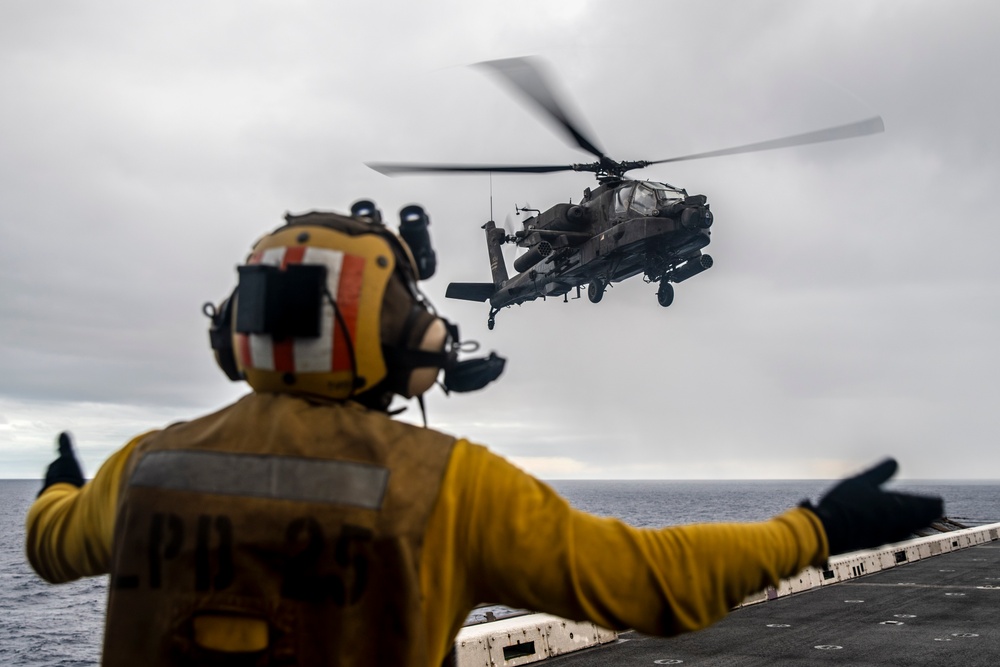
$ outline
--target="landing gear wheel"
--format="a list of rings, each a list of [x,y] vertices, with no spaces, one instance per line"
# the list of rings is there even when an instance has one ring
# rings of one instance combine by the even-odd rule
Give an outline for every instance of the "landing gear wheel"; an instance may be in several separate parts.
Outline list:
[[[674,296],[674,288],[670,283],[665,280],[660,282],[660,285],[657,294],[658,303],[663,307],[667,307],[672,304]]]
[[[488,328],[489,330],[493,330],[495,326],[495,319],[492,317],[490,317],[487,322]]]
[[[598,278],[590,281],[588,288],[588,298],[593,303],[598,303],[602,300],[606,286],[606,282],[603,280]]]

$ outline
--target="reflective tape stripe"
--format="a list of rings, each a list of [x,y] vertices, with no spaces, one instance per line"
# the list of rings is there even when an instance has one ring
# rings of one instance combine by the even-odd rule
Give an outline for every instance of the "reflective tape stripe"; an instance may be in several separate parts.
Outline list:
[[[330,294],[322,299],[319,336],[276,341],[270,334],[235,333],[237,351],[242,366],[260,371],[306,373],[322,373],[352,371],[352,361],[347,336],[353,341],[356,334],[361,292],[366,262],[365,257],[346,254],[342,251],[305,246],[279,246],[253,254],[248,260],[247,265],[267,265],[285,268],[292,264],[323,265],[327,267],[327,289]],[[335,300],[343,322],[339,327],[331,300]]]
[[[299,338],[294,341],[295,363],[295,371],[301,373],[329,373],[332,365],[336,326],[333,306],[330,302],[330,298],[335,298],[338,292],[344,256],[343,252],[322,248],[308,247],[303,255],[302,264],[321,264],[327,266],[327,289],[330,294],[322,299],[321,318],[321,332],[319,337],[312,339]]]
[[[388,469],[375,465],[348,462],[289,457],[196,451],[157,451],[145,455],[139,462],[129,482],[130,486],[150,487],[184,491],[348,505],[369,509],[380,509],[389,475]]]
[[[349,345],[347,338],[354,342],[357,338],[356,333],[365,264],[365,258],[354,255],[345,255],[342,263],[337,292],[337,306],[340,312],[344,326],[337,326],[334,330],[334,337],[332,367],[331,371],[351,371],[353,366]]]

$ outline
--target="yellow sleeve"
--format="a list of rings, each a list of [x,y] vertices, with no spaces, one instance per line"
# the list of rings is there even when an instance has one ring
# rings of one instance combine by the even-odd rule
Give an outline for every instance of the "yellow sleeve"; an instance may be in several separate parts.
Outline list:
[[[55,484],[44,491],[30,507],[26,521],[26,550],[28,561],[39,576],[52,583],[61,583],[87,576],[103,574],[109,571],[116,511],[121,478],[133,448],[144,436],[139,436],[111,456],[101,467],[93,479],[79,488],[69,484]]]
[[[427,534],[423,567],[439,571],[426,573],[424,591],[431,600],[428,617],[441,624],[435,613],[485,601],[541,611],[617,629],[633,628],[649,634],[670,635],[703,628],[720,619],[746,596],[827,558],[826,538],[817,516],[805,509],[794,509],[769,521],[756,523],[702,524],[653,530],[632,528],[619,520],[594,516],[571,508],[554,490],[484,448],[461,441],[456,445]],[[452,619],[456,634],[463,619]],[[427,559],[439,559],[432,567]]]

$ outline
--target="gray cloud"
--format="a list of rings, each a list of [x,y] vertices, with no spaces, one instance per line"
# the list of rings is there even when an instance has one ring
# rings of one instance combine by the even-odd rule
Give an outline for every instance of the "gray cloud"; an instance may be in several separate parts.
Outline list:
[[[241,3],[61,3],[58,12],[21,3],[0,8],[0,83],[7,92],[0,105],[0,425],[0,476],[42,473],[57,430],[70,427],[87,446],[90,467],[135,432],[217,407],[241,392],[212,367],[201,303],[226,296],[249,246],[288,210],[347,209],[356,198],[373,197],[391,217],[404,204],[420,202],[429,210],[441,269],[425,288],[443,312],[462,323],[464,333],[511,357],[505,379],[479,395],[430,398],[431,423],[484,442],[549,476],[657,477],[834,476],[888,452],[898,455],[909,477],[995,477],[996,391],[1000,233],[992,209],[1000,150],[995,120],[1000,88],[992,73],[1000,11],[988,2],[624,2],[611,9],[593,2],[369,3],[354,10],[314,3],[279,8]],[[618,159],[656,159],[795,133],[882,114],[887,130],[874,138],[650,168],[645,175],[707,194],[715,212],[712,270],[678,287],[676,303],[666,311],[655,305],[655,288],[635,279],[612,288],[603,302],[537,302],[504,311],[488,333],[484,306],[443,299],[448,281],[488,279],[481,225],[492,214],[500,222],[519,204],[540,207],[578,197],[590,182],[579,173],[537,177],[461,176],[386,178],[362,166],[372,160],[575,162],[583,157],[470,62],[528,54],[545,57],[606,151]]]

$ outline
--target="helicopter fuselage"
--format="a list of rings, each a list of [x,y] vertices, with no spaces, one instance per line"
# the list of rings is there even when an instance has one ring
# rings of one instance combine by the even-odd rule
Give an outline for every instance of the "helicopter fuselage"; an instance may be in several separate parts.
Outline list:
[[[491,221],[484,226],[491,263],[492,283],[450,283],[446,297],[491,303],[488,327],[493,329],[495,314],[502,308],[542,297],[566,295],[569,290],[588,284],[588,298],[599,303],[607,285],[643,273],[646,282],[658,282],[657,300],[664,308],[673,302],[674,285],[712,267],[712,258],[700,251],[709,244],[712,216],[704,195],[688,196],[684,190],[661,182],[627,180],[626,172],[661,164],[792,147],[875,134],[885,130],[881,116],[809,132],[716,150],[653,160],[616,160],[605,153],[558,100],[537,59],[513,58],[479,63],[504,81],[545,115],[574,145],[597,159],[588,163],[533,165],[485,164],[368,163],[371,168],[388,175],[406,173],[523,173],[588,172],[594,174],[601,185],[593,192],[588,189],[579,205],[559,204],[524,221],[524,229],[509,237]],[[509,277],[500,246],[511,242],[527,251],[514,261],[515,276]]]
[[[588,189],[579,205],[559,204],[523,221],[523,229],[509,237],[491,221],[485,227],[494,283],[451,283],[448,290],[448,297],[489,302],[494,313],[502,308],[543,297],[557,297],[589,284],[591,301],[598,301],[606,286],[642,274],[648,282],[681,282],[711,266],[711,258],[700,251],[709,244],[712,218],[705,196],[688,196],[684,190],[665,184],[646,181],[620,180],[603,184],[593,192]],[[527,251],[513,263],[517,274],[509,278],[500,247],[503,242],[513,242]]]

